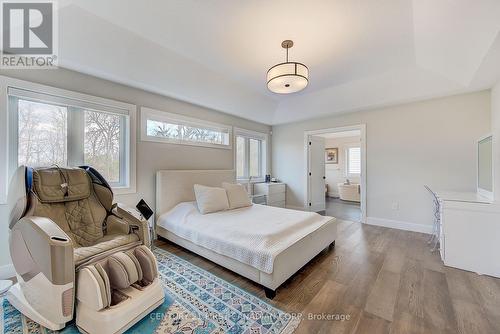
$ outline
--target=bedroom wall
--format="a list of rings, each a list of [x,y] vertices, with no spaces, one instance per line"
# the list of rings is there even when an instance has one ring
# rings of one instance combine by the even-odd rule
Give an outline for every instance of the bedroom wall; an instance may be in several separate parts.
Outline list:
[[[494,198],[496,202],[500,201],[500,81],[491,89],[491,131],[493,135],[493,160],[494,176],[493,180],[494,184]]]
[[[303,207],[305,195],[304,131],[352,125],[364,123],[367,129],[367,214],[369,223],[427,232],[431,230],[432,218],[432,203],[423,186],[427,184],[436,189],[445,189],[461,191],[474,191],[476,186],[476,139],[490,131],[490,91],[478,92],[378,109],[345,114],[295,123],[273,126],[273,175],[287,183],[287,207]]]
[[[0,205],[0,240],[0,279],[12,276],[13,268],[10,263],[11,263],[10,258],[8,244],[8,236],[9,238],[8,229],[8,223],[7,219],[9,214],[8,205]]]
[[[343,183],[347,177],[346,176],[346,148],[355,144],[359,144],[360,140],[360,136],[354,136],[352,137],[330,138],[325,139],[325,148],[338,148],[338,164],[325,164],[325,169],[326,183],[328,186],[328,196],[333,197],[338,197],[339,195],[337,183]],[[349,177],[350,183],[360,183],[360,177]]]
[[[145,106],[164,111],[181,114],[188,116],[251,130],[269,133],[272,127],[266,125],[247,120],[227,114],[170,98],[119,84],[65,69],[39,70],[0,71],[0,75],[2,75],[92,95],[134,104],[139,107]],[[155,172],[159,169],[232,169],[234,164],[234,152],[231,150],[140,141],[140,136],[138,131],[137,154],[137,193],[119,196],[115,200],[135,206],[139,199],[144,198],[153,208],[155,203]],[[0,278],[10,261],[8,247],[8,227],[7,218],[9,211],[6,205],[0,205]],[[270,171],[271,155],[270,142],[268,148],[268,170]],[[139,132],[139,121],[136,128]]]

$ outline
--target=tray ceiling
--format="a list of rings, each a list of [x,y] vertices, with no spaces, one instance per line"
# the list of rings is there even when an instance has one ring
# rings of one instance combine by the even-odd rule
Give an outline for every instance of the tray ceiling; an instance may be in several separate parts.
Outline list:
[[[422,0],[282,1],[262,1],[184,0],[180,1],[90,0],[62,0],[60,4],[60,64],[64,67],[126,84],[267,124],[278,124],[322,116],[490,88],[500,77],[500,2],[493,0]],[[276,95],[267,90],[265,80],[267,68],[285,59],[280,43],[285,39],[292,39],[296,45],[290,51],[290,60],[304,62],[310,69],[310,85],[301,93],[289,95]]]

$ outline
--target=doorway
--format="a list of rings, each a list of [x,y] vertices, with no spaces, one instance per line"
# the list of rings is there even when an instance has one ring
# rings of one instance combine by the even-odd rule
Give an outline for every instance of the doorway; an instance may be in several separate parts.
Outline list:
[[[306,168],[306,187],[305,206],[309,211],[318,212],[344,220],[366,222],[366,128],[364,124],[350,126],[309,131],[304,133]]]

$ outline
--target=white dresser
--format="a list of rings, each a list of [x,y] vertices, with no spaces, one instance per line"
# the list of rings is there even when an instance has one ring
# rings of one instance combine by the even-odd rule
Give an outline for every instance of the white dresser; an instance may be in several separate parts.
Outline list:
[[[266,204],[272,206],[281,207],[285,207],[286,201],[286,184],[278,182],[273,182],[269,183],[254,183],[254,195],[266,195]]]
[[[500,253],[500,244],[497,239],[500,234],[500,205],[494,203],[489,199],[475,193],[443,192],[436,192],[439,204],[439,213],[440,227],[439,236],[441,257],[445,265],[492,276],[500,277],[500,261],[497,260]]]

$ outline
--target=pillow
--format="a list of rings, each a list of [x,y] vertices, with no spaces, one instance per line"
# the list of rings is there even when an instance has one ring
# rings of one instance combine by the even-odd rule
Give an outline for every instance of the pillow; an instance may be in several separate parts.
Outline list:
[[[199,211],[203,214],[225,210],[229,209],[229,205],[226,190],[222,188],[203,186],[204,185],[194,184],[194,191]]]
[[[223,182],[222,185],[225,190],[226,190],[229,203],[229,208],[232,209],[251,206],[252,202],[244,186],[240,184],[234,184]]]

